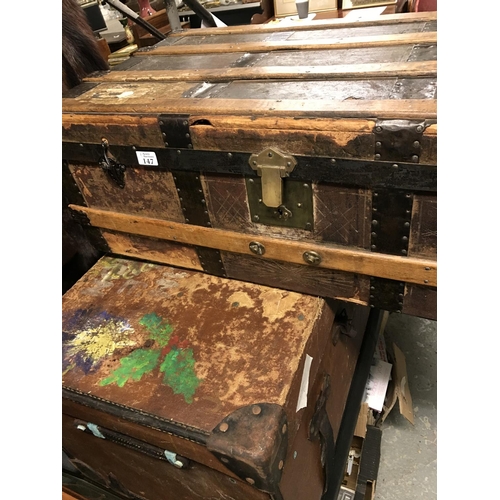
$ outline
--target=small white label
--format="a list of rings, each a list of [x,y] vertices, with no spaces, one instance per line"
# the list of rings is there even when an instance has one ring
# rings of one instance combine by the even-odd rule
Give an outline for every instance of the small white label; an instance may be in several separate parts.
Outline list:
[[[138,151],[136,151],[137,158],[140,165],[153,166],[158,166],[158,163],[156,155],[154,152]]]
[[[304,364],[303,372],[297,405],[296,410],[297,412],[301,409],[307,406],[307,397],[309,385],[309,380],[311,365],[313,358],[306,353],[306,358]]]

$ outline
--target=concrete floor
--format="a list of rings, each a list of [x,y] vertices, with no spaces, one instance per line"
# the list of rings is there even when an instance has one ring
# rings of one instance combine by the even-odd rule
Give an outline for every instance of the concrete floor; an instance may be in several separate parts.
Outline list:
[[[393,342],[402,350],[406,358],[409,387],[413,402],[414,426],[399,414],[398,402],[382,425],[381,459],[376,489],[375,500],[390,500],[431,499],[437,496],[437,322],[399,314],[391,314],[386,327],[385,336],[387,345]]]

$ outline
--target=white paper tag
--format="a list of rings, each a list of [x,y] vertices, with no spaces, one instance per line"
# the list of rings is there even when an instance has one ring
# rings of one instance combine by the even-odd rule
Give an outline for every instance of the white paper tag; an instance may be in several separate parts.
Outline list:
[[[303,408],[307,406],[307,398],[309,383],[310,371],[311,365],[313,358],[307,354],[306,355],[300,389],[297,404],[296,412]]]
[[[136,151],[136,153],[139,165],[154,166],[158,166],[158,163],[156,155],[154,152],[138,151]]]

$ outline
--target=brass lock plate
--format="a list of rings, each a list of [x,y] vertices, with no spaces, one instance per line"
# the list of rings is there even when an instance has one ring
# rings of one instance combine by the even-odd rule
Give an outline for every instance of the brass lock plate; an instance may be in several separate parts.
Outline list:
[[[252,222],[273,226],[296,228],[312,231],[314,227],[312,184],[287,178],[283,179],[282,203],[278,208],[268,207],[263,203],[262,196],[262,181],[260,177],[245,178],[251,218]]]

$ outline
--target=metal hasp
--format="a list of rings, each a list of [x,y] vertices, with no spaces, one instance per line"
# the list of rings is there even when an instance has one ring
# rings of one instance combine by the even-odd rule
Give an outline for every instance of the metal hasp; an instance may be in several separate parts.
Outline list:
[[[258,403],[239,408],[221,421],[213,430],[207,441],[207,448],[231,471],[240,478],[256,488],[272,495],[277,499],[282,498],[279,487],[288,445],[288,429],[286,413],[280,405],[268,403]]]
[[[125,180],[124,176],[126,167],[115,160],[109,152],[109,144],[107,139],[102,138],[102,155],[99,160],[99,164],[103,170],[119,187],[123,189],[125,186]]]
[[[251,167],[262,179],[262,201],[267,207],[276,208],[280,207],[283,203],[283,190],[282,179],[289,176],[298,162],[292,156],[284,154],[274,148],[268,148],[258,154],[250,155],[249,163]]]

